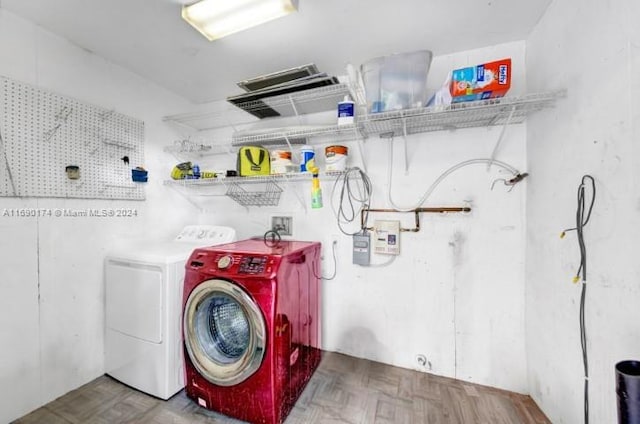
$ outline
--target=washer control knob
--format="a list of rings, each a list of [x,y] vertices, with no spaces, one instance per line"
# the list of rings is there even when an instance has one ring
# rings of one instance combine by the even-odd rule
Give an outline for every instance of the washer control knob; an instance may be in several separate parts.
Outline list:
[[[232,263],[232,257],[228,255],[224,256],[223,256],[218,259],[217,265],[219,269],[225,269],[229,267]]]

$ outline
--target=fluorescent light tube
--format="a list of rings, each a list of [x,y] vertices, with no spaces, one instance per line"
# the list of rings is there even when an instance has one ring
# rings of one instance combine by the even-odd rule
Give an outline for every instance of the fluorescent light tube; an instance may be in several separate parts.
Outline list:
[[[202,0],[182,8],[182,18],[190,24],[211,41],[253,27],[296,11],[298,0]]]

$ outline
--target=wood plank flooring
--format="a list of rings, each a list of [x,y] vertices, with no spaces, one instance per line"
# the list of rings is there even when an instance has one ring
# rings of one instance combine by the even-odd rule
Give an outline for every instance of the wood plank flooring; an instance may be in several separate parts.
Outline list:
[[[546,424],[550,422],[528,396],[391,366],[326,351],[319,368],[310,381],[285,423],[290,424],[342,423],[365,424],[373,423],[414,424]],[[134,390],[107,376],[103,376],[16,420],[13,424],[103,424],[126,423],[174,424],[242,423],[200,407],[186,397],[183,390],[166,402]]]

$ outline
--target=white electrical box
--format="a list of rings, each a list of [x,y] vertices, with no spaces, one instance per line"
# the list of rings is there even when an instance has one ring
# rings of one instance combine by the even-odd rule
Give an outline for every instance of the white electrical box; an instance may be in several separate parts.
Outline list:
[[[399,245],[400,221],[379,220],[374,222],[374,252],[378,254],[395,255],[400,255]]]

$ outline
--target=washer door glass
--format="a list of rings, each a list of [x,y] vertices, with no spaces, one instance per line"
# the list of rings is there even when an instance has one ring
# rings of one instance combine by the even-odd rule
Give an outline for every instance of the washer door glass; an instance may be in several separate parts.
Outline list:
[[[213,293],[196,307],[196,329],[197,336],[206,354],[220,363],[231,363],[237,361],[248,348],[250,340],[250,332],[249,323],[241,305],[228,295],[221,293]]]
[[[201,375],[214,384],[228,386],[240,383],[256,372],[262,361],[266,344],[264,319],[257,305],[246,292],[238,286],[225,280],[207,280],[196,287],[189,296],[185,307],[184,322],[185,344],[191,361]]]

